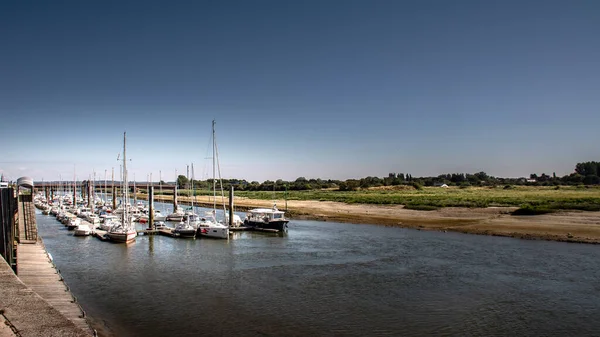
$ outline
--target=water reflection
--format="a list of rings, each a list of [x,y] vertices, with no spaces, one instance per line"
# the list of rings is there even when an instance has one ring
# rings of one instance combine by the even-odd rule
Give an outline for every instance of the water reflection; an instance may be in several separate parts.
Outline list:
[[[349,336],[384,335],[594,335],[600,327],[595,317],[600,301],[600,253],[597,246],[410,230],[375,226],[299,221],[293,221],[288,232],[280,235],[269,233],[235,232],[230,240],[197,239],[185,240],[161,236],[139,236],[133,245],[111,244],[92,238],[74,238],[52,217],[38,215],[38,226],[45,244],[72,290],[90,316],[104,322],[117,336],[194,336],[198,335],[287,336],[326,335]]]

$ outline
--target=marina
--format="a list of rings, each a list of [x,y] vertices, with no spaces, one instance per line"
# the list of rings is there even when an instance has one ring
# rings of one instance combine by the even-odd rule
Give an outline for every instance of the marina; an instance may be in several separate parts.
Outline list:
[[[107,336],[222,335],[286,335],[295,336],[318,335],[359,336],[396,335],[411,336],[432,335],[527,335],[534,331],[542,335],[594,335],[598,327],[593,315],[600,300],[595,280],[600,278],[597,246],[412,230],[379,226],[293,220],[290,228],[284,235],[244,231],[234,232],[230,240],[176,239],[162,235],[141,235],[131,244],[107,244],[96,239],[74,237],[51,216],[37,212],[38,225],[45,244],[96,331]],[[161,323],[156,317],[163,317],[169,324]]]
[[[600,148],[598,144],[600,57],[600,1],[535,1],[213,1],[151,2],[127,1],[4,1],[2,8],[3,45],[0,110],[0,337],[183,337],[188,336],[243,337],[600,336]]]

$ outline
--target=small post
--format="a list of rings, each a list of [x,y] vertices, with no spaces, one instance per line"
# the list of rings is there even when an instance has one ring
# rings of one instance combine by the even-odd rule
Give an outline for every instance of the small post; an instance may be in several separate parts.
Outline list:
[[[116,210],[117,207],[116,202],[116,188],[113,184],[112,189],[112,207],[113,211]]]
[[[233,185],[230,186],[229,197],[229,227],[232,227],[233,225],[233,203],[234,193],[234,189]]]
[[[285,196],[284,194],[285,200],[285,211],[287,212],[288,209],[287,198],[288,193],[287,184],[285,186]]]
[[[88,184],[88,206],[91,210],[92,213],[94,213],[94,205],[95,201],[92,197],[93,192],[93,188],[91,184]]]
[[[177,181],[175,184],[173,199],[173,213],[176,213],[177,211]]]
[[[149,212],[148,229],[155,229],[154,220],[154,186],[149,186],[148,191]]]
[[[134,206],[137,207],[137,193],[135,177],[135,172],[134,175],[133,190]]]
[[[45,186],[45,197],[48,202],[49,199],[49,191],[48,186]]]
[[[86,185],[87,192],[86,190],[87,198],[87,207],[92,208],[91,193],[91,183],[90,185],[88,181],[87,187]]]

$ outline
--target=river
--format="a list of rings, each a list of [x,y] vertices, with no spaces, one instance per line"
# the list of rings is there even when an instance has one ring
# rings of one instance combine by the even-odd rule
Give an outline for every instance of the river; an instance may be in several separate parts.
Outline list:
[[[130,245],[103,242],[93,237],[75,237],[52,216],[37,214],[39,233],[66,282],[102,336],[313,336],[532,335],[598,335],[600,328],[600,246],[426,231],[378,226],[291,220],[287,234],[239,232],[229,240],[179,239],[161,236],[140,236]]]

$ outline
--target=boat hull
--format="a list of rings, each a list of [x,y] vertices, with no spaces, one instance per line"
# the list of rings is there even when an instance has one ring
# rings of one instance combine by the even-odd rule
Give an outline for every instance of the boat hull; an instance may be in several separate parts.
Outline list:
[[[229,228],[215,227],[200,227],[202,228],[198,228],[198,234],[203,237],[215,238],[222,239],[228,239],[229,235]]]
[[[118,232],[109,232],[106,234],[109,239],[114,242],[119,243],[125,243],[129,242],[134,241],[136,236],[137,236],[137,232],[133,231],[128,232],[124,233]]]
[[[244,223],[245,226],[258,228],[269,229],[273,229],[282,231],[286,229],[287,229],[287,225],[289,221],[289,220],[274,221],[266,222],[262,222],[247,220],[245,220]]]
[[[91,232],[90,230],[83,230],[75,229],[74,234],[72,235],[77,236],[88,236],[92,233]]]
[[[165,217],[166,221],[183,221],[184,217],[183,215],[170,215]]]
[[[173,235],[178,237],[187,238],[192,238],[196,237],[196,235],[197,231],[194,229],[184,229],[180,230],[176,229],[173,231]]]

